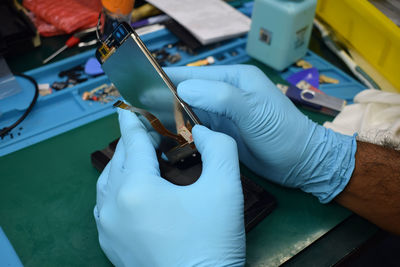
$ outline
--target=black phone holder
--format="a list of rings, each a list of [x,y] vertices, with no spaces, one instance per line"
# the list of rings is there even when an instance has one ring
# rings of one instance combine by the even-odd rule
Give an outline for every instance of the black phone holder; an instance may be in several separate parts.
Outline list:
[[[241,174],[241,180],[244,199],[244,215],[246,232],[248,232],[265,218],[276,207],[277,203],[275,198],[263,188],[248,178]],[[186,157],[184,161],[173,164],[163,159],[160,152],[157,152],[161,176],[165,179],[174,184],[184,186],[194,183],[200,176],[202,169],[201,157],[199,153],[195,153],[189,157]],[[102,171],[111,159],[115,151],[119,138],[109,144],[109,146],[101,150],[96,151],[91,154],[91,160],[92,164],[98,171]]]

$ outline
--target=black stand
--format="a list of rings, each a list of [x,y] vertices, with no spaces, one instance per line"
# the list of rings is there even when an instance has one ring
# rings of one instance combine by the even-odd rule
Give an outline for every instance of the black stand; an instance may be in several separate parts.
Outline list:
[[[245,176],[241,175],[241,179],[244,198],[244,212],[246,233],[248,232],[256,225],[264,219],[277,205],[275,198],[260,186]],[[179,185],[188,185],[193,183],[197,180],[201,173],[202,167],[200,155],[191,162],[189,167],[187,162],[183,165],[172,165],[162,159],[160,155],[158,155],[160,170],[162,177],[172,183]],[[97,170],[102,171],[113,156],[118,140],[118,139],[110,143],[109,146],[102,150],[98,150],[91,154],[91,160],[92,164]]]

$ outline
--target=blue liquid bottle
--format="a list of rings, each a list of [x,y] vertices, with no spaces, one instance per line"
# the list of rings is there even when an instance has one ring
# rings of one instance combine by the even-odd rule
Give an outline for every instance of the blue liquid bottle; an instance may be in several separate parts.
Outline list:
[[[279,71],[283,70],[301,58],[306,54],[311,33],[317,0],[256,0],[253,8],[251,29],[248,35],[246,50],[249,55],[254,58]]]

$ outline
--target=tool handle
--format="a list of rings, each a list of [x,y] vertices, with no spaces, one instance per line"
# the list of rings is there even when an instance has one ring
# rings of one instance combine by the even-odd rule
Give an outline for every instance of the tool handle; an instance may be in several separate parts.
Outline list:
[[[368,88],[381,89],[378,84],[374,81],[372,77],[367,74],[361,67],[357,66],[355,69],[356,74],[355,72],[356,77],[360,79]]]
[[[72,47],[76,45],[80,42],[80,39],[78,37],[72,36],[66,41],[66,46],[68,47]]]

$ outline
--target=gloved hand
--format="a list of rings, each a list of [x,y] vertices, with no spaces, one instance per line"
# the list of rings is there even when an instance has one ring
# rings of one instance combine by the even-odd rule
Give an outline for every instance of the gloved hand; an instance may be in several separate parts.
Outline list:
[[[355,158],[356,144],[355,137],[341,135],[316,124],[300,112],[276,87],[260,70],[253,66],[245,65],[232,65],[234,66],[190,67],[166,68],[167,73],[171,79],[178,87],[178,95],[194,109],[201,121],[215,130],[231,135],[237,142],[241,161],[255,172],[277,183],[290,187],[300,188],[317,196],[322,203],[327,203],[343,190],[350,178],[355,165]]]
[[[243,208],[243,198],[239,170],[237,148],[234,139],[221,133],[216,133],[202,126],[194,126],[193,131],[194,142],[202,156],[203,168],[200,178],[190,186],[177,186],[161,178],[155,150],[142,124],[132,112],[119,110],[121,137],[113,157],[102,173],[97,184],[97,204],[94,211],[101,247],[112,263],[119,266],[243,266],[245,261],[245,238]]]

